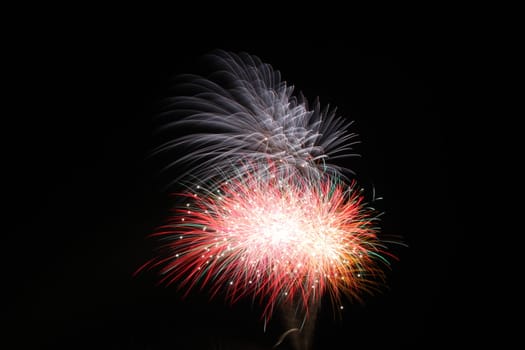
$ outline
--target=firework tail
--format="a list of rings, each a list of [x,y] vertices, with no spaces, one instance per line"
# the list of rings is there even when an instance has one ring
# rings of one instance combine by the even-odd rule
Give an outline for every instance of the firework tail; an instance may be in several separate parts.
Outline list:
[[[285,342],[290,343],[294,350],[309,350],[313,347],[314,331],[318,312],[320,307],[318,303],[311,303],[307,310],[308,315],[301,309],[301,305],[297,303],[286,303],[279,306],[282,323],[286,330],[281,335],[273,348],[278,350]]]

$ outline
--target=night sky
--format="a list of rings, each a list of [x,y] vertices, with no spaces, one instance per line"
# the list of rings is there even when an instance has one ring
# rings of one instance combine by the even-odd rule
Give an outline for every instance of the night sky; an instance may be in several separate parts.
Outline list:
[[[134,270],[151,257],[155,242],[145,238],[167,217],[171,202],[163,187],[166,177],[159,176],[161,162],[147,157],[158,141],[154,135],[154,120],[164,98],[171,96],[173,78],[181,73],[206,74],[201,57],[214,49],[252,53],[282,72],[282,77],[311,100],[318,96],[323,105],[338,106],[338,114],[355,121],[350,130],[359,134],[360,144],[355,147],[361,158],[352,158],[340,164],[355,170],[358,182],[385,198],[376,205],[383,212],[382,233],[400,235],[408,246],[392,248],[399,259],[388,273],[388,287],[382,294],[365,297],[365,305],[345,303],[342,319],[335,318],[328,304],[323,304],[314,335],[314,349],[356,349],[360,348],[423,349],[431,345],[470,344],[482,340],[484,335],[465,329],[465,325],[484,321],[473,314],[477,308],[470,288],[474,279],[466,272],[474,266],[465,253],[468,239],[460,213],[460,181],[457,129],[465,122],[457,109],[466,79],[463,74],[467,61],[456,44],[419,42],[358,45],[349,40],[214,41],[167,39],[86,34],[40,37],[19,45],[20,51],[7,71],[12,79],[7,126],[3,132],[7,153],[3,161],[6,176],[4,202],[8,204],[6,229],[3,236],[4,279],[13,282],[4,284],[4,318],[9,321],[8,333],[18,343],[32,348],[121,349],[270,349],[284,329],[277,317],[264,333],[259,307],[248,300],[229,306],[220,298],[210,302],[205,291],[195,291],[184,301],[175,287],[158,287],[154,273],[131,277]],[[291,349],[286,341],[277,349]]]

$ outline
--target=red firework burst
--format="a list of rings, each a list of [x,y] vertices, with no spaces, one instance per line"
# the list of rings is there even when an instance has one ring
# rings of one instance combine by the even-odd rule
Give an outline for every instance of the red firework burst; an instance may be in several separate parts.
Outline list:
[[[270,167],[262,177],[260,172],[246,172],[207,191],[198,188],[195,192],[182,194],[186,199],[184,206],[176,210],[168,223],[151,236],[167,238],[159,255],[138,270],[158,268],[163,276],[161,283],[176,283],[187,292],[198,286],[209,288],[212,296],[223,292],[232,303],[245,296],[252,296],[264,305],[263,317],[269,320],[276,305],[289,302],[299,303],[307,313],[310,305],[317,304],[323,295],[328,294],[334,303],[338,303],[342,294],[359,299],[361,292],[371,292],[382,282],[384,274],[378,262],[386,262],[384,248],[376,234],[377,213],[366,205],[361,191],[353,185],[349,186],[328,176],[321,180],[312,181],[297,175],[283,176]]]

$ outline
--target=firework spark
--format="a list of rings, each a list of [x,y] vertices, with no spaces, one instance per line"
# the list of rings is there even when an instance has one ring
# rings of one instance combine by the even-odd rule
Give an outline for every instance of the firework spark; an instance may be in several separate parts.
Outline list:
[[[214,177],[217,171],[229,172],[231,167],[247,161],[273,160],[286,172],[299,169],[303,175],[316,178],[328,174],[340,176],[347,170],[333,163],[334,159],[356,155],[350,153],[357,135],[346,130],[351,123],[336,115],[336,109],[322,108],[317,100],[311,109],[302,94],[294,95],[294,87],[281,80],[280,73],[254,56],[246,54],[236,55],[218,50],[212,57],[219,68],[212,77],[187,76],[188,82],[183,84],[192,95],[174,97],[167,107],[168,111],[160,116],[164,122],[159,131],[169,132],[177,129],[200,128],[202,132],[194,132],[162,144],[154,153],[161,153],[176,149],[187,148],[188,153],[169,164],[167,168],[191,164],[189,172],[194,179],[204,182]]]
[[[146,267],[152,268],[160,265],[163,281],[169,284],[175,282],[188,292],[197,286],[210,288],[212,296],[223,291],[233,303],[241,297],[251,296],[265,305],[263,314],[264,318],[270,318],[275,306],[283,302],[299,302],[307,313],[308,305],[317,304],[326,292],[335,304],[339,302],[341,292],[358,299],[362,291],[372,291],[384,275],[378,261],[384,261],[384,248],[376,236],[376,213],[364,203],[362,192],[354,185],[347,187],[343,182],[327,177],[316,183],[306,178],[294,176],[280,177],[278,168],[271,163],[265,170],[267,176],[261,177],[261,171],[248,172],[223,182],[207,192],[200,189],[184,195],[187,200],[186,205],[176,211],[170,222],[154,235],[167,238],[161,257],[149,262]]]

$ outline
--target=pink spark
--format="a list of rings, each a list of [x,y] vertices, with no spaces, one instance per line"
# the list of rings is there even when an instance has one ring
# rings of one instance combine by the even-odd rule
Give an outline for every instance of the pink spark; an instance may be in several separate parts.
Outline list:
[[[159,267],[165,284],[176,283],[188,292],[196,287],[209,287],[212,296],[223,292],[232,303],[242,297],[251,296],[259,300],[264,307],[263,316],[270,319],[276,304],[290,302],[299,302],[307,313],[309,305],[319,302],[323,295],[328,294],[334,303],[339,303],[342,293],[358,299],[362,291],[369,292],[383,279],[383,273],[377,264],[385,253],[376,235],[376,215],[373,210],[367,208],[361,192],[354,185],[348,186],[327,176],[323,179],[313,181],[301,176],[275,176],[270,167],[269,176],[247,172],[235,179],[223,182],[212,191],[182,194],[187,200],[182,208],[177,209],[166,225],[153,235],[168,238],[160,256],[150,261],[142,267],[152,268]]]

